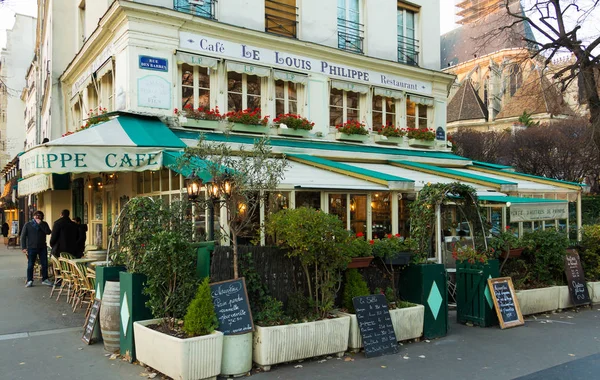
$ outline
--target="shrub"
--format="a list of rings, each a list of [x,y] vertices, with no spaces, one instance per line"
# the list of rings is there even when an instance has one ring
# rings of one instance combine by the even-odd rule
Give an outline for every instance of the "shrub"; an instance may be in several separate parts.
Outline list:
[[[405,135],[407,133],[405,129],[403,129],[396,127],[392,125],[387,125],[389,126],[383,126],[378,130],[378,134],[381,135],[388,137],[401,137]]]
[[[147,247],[147,252],[143,257],[140,273],[147,275],[147,282],[143,292],[150,297],[146,304],[151,310],[155,318],[164,318],[171,329],[175,327],[175,320],[181,318],[186,314],[186,310],[197,289],[195,254],[187,235],[182,231],[163,230],[152,235]]]
[[[191,337],[211,334],[218,326],[218,320],[215,312],[208,279],[206,277],[198,287],[195,297],[187,308],[187,312],[184,318],[183,330]]]
[[[283,303],[275,298],[270,296],[266,296],[262,307],[255,315],[254,319],[256,323],[262,326],[272,326],[284,324],[289,323],[289,318],[284,314],[283,307]]]
[[[429,141],[433,141],[435,138],[435,134],[433,130],[434,129],[418,128],[407,128],[407,137],[410,139],[415,139]]]
[[[261,109],[257,108],[253,110],[251,109],[246,109],[239,111],[232,111],[225,114],[225,116],[229,122],[251,125],[259,125],[266,126],[268,123],[269,115],[262,118],[260,117]]]
[[[600,225],[593,225],[591,226],[584,226],[583,231],[582,249],[580,252],[581,261],[585,276],[588,281],[596,281],[600,279]]]
[[[288,296],[286,312],[287,315],[294,320],[312,320],[317,319],[312,309],[310,300],[301,292],[294,292]]]
[[[569,241],[566,234],[552,229],[546,229],[525,233],[522,239],[522,243],[526,248],[522,255],[526,262],[531,273],[530,280],[530,285],[548,286],[553,285],[562,285],[564,282],[564,258],[566,254],[566,250],[569,245]]]
[[[353,258],[358,257],[368,257],[372,255],[373,245],[373,241],[368,242],[362,233],[358,233],[355,237],[351,237],[346,247],[348,256]]]
[[[336,128],[338,132],[350,135],[356,134],[359,135],[368,135],[369,131],[366,129],[364,124],[356,120],[352,120],[336,125]]]
[[[343,296],[343,306],[351,313],[356,313],[353,305],[353,299],[354,297],[371,295],[366,282],[363,277],[358,271],[357,269],[348,269],[346,272],[346,281]]]
[[[226,115],[222,115],[217,106],[213,109],[201,107],[194,109],[191,104],[186,104],[182,110],[175,108],[173,113],[177,116],[184,116],[191,119],[199,120],[203,120],[220,121],[224,119]]]

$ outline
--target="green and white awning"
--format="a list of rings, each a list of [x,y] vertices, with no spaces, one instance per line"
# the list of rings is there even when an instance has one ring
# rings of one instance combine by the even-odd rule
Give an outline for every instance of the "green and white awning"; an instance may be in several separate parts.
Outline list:
[[[126,115],[120,115],[106,122],[95,125],[89,128],[35,147],[24,153],[20,158],[23,179],[38,174],[134,171],[155,170],[162,168],[162,155],[164,149],[183,149],[185,145],[168,127],[156,118],[150,118]]]

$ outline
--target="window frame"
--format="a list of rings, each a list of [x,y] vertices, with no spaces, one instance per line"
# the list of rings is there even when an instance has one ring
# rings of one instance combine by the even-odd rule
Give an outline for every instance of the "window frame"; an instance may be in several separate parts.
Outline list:
[[[374,93],[372,94],[371,109],[373,129],[388,125],[387,122],[387,115],[393,113],[388,111],[387,110],[387,100],[389,99],[393,102],[394,106],[393,116],[395,120],[390,124],[396,127],[400,127],[401,115],[399,111],[401,106],[402,100],[396,98],[383,96],[381,95],[375,95]],[[374,117],[375,113],[382,113],[382,125],[375,125]],[[377,97],[380,97],[382,100],[382,106],[381,110],[375,110],[375,102]]]
[[[397,61],[401,63],[418,66],[420,57],[419,46],[419,39],[420,35],[419,31],[420,9],[418,8],[398,3],[397,14],[396,21],[397,19],[397,26],[398,54]],[[411,14],[413,19],[412,37],[407,36],[407,31],[410,30],[407,25],[407,14]],[[402,30],[400,34],[400,25],[398,21],[400,17],[402,13]],[[412,39],[413,43],[411,44],[406,42],[406,39]],[[413,58],[412,60],[408,59],[409,53],[412,53]],[[404,52],[404,56],[401,56],[400,51]],[[403,39],[401,43],[401,38]]]
[[[300,114],[300,96],[303,90],[304,86],[300,83],[290,81],[286,81],[281,79],[273,79],[274,87],[275,92],[273,97],[275,113],[275,116],[277,117],[280,115],[277,111],[277,101],[283,101],[283,114],[293,113],[296,114]],[[289,90],[290,84],[295,85],[296,100],[289,100]],[[283,98],[277,97],[277,82],[283,82]],[[297,109],[293,112],[290,111],[290,103],[295,103]]]
[[[263,113],[262,108],[262,103],[264,99],[265,94],[263,77],[256,75],[249,74],[243,73],[239,73],[232,71],[226,71],[226,108],[227,112],[234,111],[229,108],[229,95],[231,91],[229,89],[229,77],[230,73],[234,73],[238,74],[242,76],[242,93],[241,91],[242,102],[240,111],[248,108],[248,97],[250,96],[259,98],[259,107],[253,107],[261,109],[261,114]],[[259,83],[259,95],[248,94],[248,76],[256,77]],[[232,92],[235,94],[241,94],[236,92]]]
[[[178,66],[178,90],[179,98],[178,102],[180,110],[184,108],[183,99],[183,88],[192,88],[193,109],[196,109],[200,107],[199,103],[200,93],[201,90],[205,91],[208,90],[209,96],[209,108],[213,108],[215,94],[212,90],[212,76],[216,74],[216,70],[210,68],[197,65],[192,65],[185,63],[180,63]],[[184,66],[190,66],[192,69],[192,86],[183,85]],[[206,70],[206,74],[208,77],[208,88],[200,87],[200,69]]]
[[[363,94],[356,92],[345,90],[330,88],[329,100],[328,104],[329,118],[329,123],[331,127],[336,127],[336,123],[332,125],[331,112],[332,107],[338,108],[342,108],[342,124],[351,120],[356,120],[360,121],[361,115],[361,103]],[[333,91],[342,91],[342,107],[332,105],[332,97]],[[349,108],[348,105],[348,96],[347,96],[349,92],[353,93],[357,95],[357,108]],[[357,113],[357,119],[348,119],[348,109],[356,109]]]

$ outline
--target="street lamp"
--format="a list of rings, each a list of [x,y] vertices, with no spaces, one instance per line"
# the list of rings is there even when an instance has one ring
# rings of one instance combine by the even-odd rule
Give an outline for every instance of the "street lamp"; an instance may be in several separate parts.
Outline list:
[[[214,240],[214,208],[215,204],[219,204],[225,200],[220,199],[223,197],[227,198],[231,195],[233,184],[232,176],[226,172],[215,180],[214,179],[204,182],[196,175],[195,171],[192,171],[191,175],[186,178],[187,183],[186,186],[189,200],[193,202],[199,201],[200,192],[204,183],[208,194],[208,199],[207,216],[209,220],[207,234],[208,240]]]

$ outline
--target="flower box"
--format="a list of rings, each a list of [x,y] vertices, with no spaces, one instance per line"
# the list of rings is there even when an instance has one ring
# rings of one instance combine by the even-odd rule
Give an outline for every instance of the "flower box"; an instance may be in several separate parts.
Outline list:
[[[350,318],[345,316],[336,318],[288,325],[265,327],[257,326],[254,334],[253,359],[264,371],[270,370],[271,365],[319,356],[335,354],[340,358],[347,349],[350,329]]]
[[[396,338],[399,342],[414,339],[420,338],[423,333],[424,313],[425,309],[423,305],[417,305],[412,307],[389,310],[390,315]],[[347,313],[339,312],[337,315],[350,317],[350,329],[348,347],[351,351],[357,351],[364,346],[356,315]]]
[[[596,281],[597,282],[587,282],[588,290],[592,303],[600,303],[600,282]]]
[[[368,267],[374,258],[374,256],[370,256],[366,257],[356,257],[352,258],[350,263],[349,263],[347,268],[349,269],[354,268],[363,268]]]
[[[177,338],[146,327],[153,324],[160,323],[160,319],[134,322],[135,342],[137,357],[139,361],[174,379],[186,380],[216,378],[220,373],[221,367],[223,344],[223,333],[216,331],[209,335],[184,339]]]
[[[185,127],[202,129],[207,130],[214,130],[219,129],[222,122],[214,120],[209,120],[193,119],[184,117],[180,117],[180,122],[181,126]]]
[[[431,148],[435,146],[435,140],[427,140],[413,139],[409,139],[408,141],[408,145],[412,147],[414,147]]]
[[[359,142],[363,143],[369,141],[370,136],[368,135],[352,134],[348,134],[337,132],[336,133],[336,140],[342,141]]]
[[[525,248],[517,248],[515,249],[510,249],[508,253],[508,257],[511,258],[513,258],[520,257],[524,249]],[[502,251],[499,257],[502,258],[506,258],[506,252],[504,251]]]
[[[527,315],[542,313],[559,309],[560,290],[560,286],[551,286],[551,287],[522,290],[517,290],[516,293],[522,314]]]
[[[377,135],[373,135],[373,140],[375,143],[384,144],[403,145],[404,143],[404,137],[396,137],[386,136],[375,134]]]
[[[270,130],[270,126],[257,125],[253,125],[237,123],[233,123],[231,130],[236,132],[249,133],[264,134],[268,134]]]
[[[308,138],[310,135],[310,130],[303,129],[281,128],[277,128],[277,134],[281,136],[286,136],[297,137]]]

